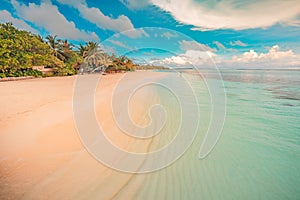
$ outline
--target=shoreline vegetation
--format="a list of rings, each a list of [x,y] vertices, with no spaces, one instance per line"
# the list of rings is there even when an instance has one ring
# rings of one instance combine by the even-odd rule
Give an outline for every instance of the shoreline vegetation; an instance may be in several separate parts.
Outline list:
[[[102,49],[98,49],[98,43],[90,41],[77,45],[71,43],[67,40],[60,39],[56,36],[48,35],[45,39],[39,35],[33,34],[33,33],[15,28],[12,23],[9,22],[0,24],[0,80],[21,80],[24,78],[9,78],[12,77],[38,77],[61,76],[71,76],[76,74],[93,73],[114,73],[139,70],[154,70],[169,69],[162,66],[143,65],[143,66],[133,63],[131,59],[125,56],[117,56],[113,54],[109,54]]]

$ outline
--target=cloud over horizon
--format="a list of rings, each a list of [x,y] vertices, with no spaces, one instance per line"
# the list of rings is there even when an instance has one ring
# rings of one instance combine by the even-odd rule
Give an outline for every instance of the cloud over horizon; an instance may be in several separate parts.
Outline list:
[[[212,48],[207,45],[199,43],[195,41],[182,40],[178,42],[181,50],[185,51],[186,52],[180,54],[162,59],[159,63],[160,64],[168,64],[183,65],[181,66],[188,65],[204,65],[210,63],[211,63],[211,58],[215,57],[217,55],[213,52],[216,52],[216,50]]]
[[[282,51],[278,45],[274,45],[265,53],[259,53],[252,49],[239,55],[234,55],[231,59],[227,59],[218,54],[214,53],[211,51],[203,51],[192,49],[186,50],[186,52],[178,55],[165,58],[160,61],[159,64],[176,65],[191,65],[204,67],[208,67],[212,66],[216,64],[219,68],[234,67],[241,67],[239,68],[250,67],[260,68],[271,67],[281,68],[290,67],[295,67],[300,66],[300,55],[296,54],[291,50]]]
[[[268,52],[264,53],[259,53],[252,49],[246,52],[245,52],[240,56],[233,56],[230,62],[228,63],[243,64],[249,64],[256,65],[256,66],[260,65],[265,66],[263,65],[282,66],[293,66],[300,65],[300,55],[297,55],[291,50],[282,51],[279,46],[280,45],[275,45],[270,48]]]

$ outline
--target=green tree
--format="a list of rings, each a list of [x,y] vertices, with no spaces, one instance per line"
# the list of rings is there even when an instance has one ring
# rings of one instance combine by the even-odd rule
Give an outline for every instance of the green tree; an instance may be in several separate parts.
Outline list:
[[[37,65],[49,65],[51,61],[51,50],[48,45],[41,41],[41,38],[38,36],[26,31],[16,29],[11,23],[7,23],[3,24],[0,24],[0,71],[1,77],[10,76],[24,76],[36,74],[40,74],[34,70],[32,70],[32,66]]]
[[[86,46],[81,44],[80,43],[79,47],[76,48],[78,48],[78,52],[81,57],[85,58],[87,56],[88,50]]]
[[[28,75],[40,76],[41,72],[32,69],[32,66],[43,66],[53,68],[55,75],[74,75],[84,60],[88,70],[100,69],[101,70],[105,69],[119,71],[126,71],[133,70],[135,66],[131,60],[127,56],[116,57],[114,54],[110,55],[103,50],[99,50],[97,42],[89,41],[84,44],[80,44],[76,51],[74,49],[75,46],[67,40],[60,39],[56,36],[48,35],[44,41],[42,37],[23,30],[18,30],[10,23],[0,24],[0,77],[15,76],[30,76]]]

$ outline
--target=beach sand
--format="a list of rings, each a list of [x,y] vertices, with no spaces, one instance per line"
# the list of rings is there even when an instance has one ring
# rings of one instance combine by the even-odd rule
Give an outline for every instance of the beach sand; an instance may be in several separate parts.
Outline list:
[[[92,157],[83,146],[77,133],[73,117],[72,104],[73,89],[76,76],[71,77],[59,77],[35,79],[0,83],[0,90],[1,94],[0,103],[1,107],[0,112],[0,199],[107,199],[116,198],[125,199],[133,198],[136,192],[142,184],[144,176],[118,172],[105,166]],[[122,149],[145,152],[150,141],[140,141],[121,133],[114,122],[110,107],[112,92],[114,87],[125,74],[115,74],[102,77],[95,95],[95,105],[97,118],[104,131],[108,133],[107,137]],[[147,112],[140,102],[134,102],[136,109],[133,118],[138,119],[138,115],[143,115]],[[163,73],[147,72],[135,72],[137,78],[150,77],[160,77]],[[121,191],[126,186],[126,193]]]

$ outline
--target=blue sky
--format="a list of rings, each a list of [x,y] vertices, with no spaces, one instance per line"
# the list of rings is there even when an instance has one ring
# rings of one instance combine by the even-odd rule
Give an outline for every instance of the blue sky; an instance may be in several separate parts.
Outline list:
[[[229,0],[105,0],[13,0],[3,0],[0,6],[0,22],[6,22],[11,21],[17,27],[45,36],[49,34],[68,39],[76,44],[91,40],[97,41],[109,51],[118,54],[125,54],[139,62],[144,62],[156,64],[183,65],[191,64],[202,66],[208,66],[214,63],[222,67],[275,67],[279,68],[286,67],[300,67],[300,4],[298,0],[283,1],[279,0]]]

